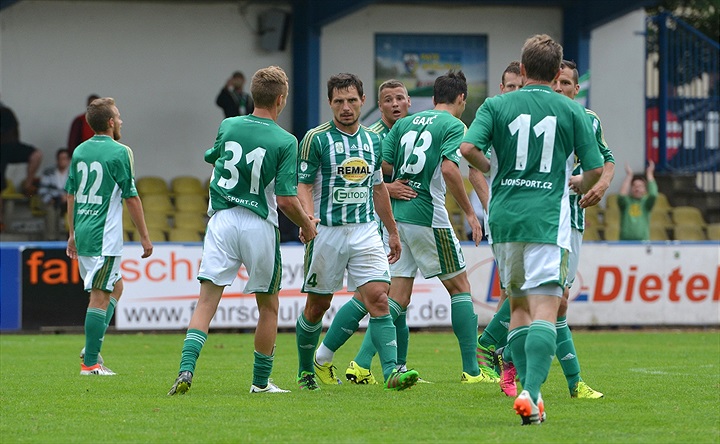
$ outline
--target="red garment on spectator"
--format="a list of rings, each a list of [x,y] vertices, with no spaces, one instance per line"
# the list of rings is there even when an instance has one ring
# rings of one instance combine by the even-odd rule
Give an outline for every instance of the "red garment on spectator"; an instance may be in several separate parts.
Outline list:
[[[75,148],[81,143],[87,140],[93,136],[94,132],[87,122],[84,113],[77,116],[72,122],[69,135],[67,148],[69,149],[71,155]]]

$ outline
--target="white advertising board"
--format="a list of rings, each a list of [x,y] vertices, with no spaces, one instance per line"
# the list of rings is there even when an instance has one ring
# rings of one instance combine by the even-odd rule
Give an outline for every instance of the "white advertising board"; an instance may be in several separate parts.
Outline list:
[[[569,322],[574,326],[641,325],[720,325],[720,247],[717,243],[655,244],[589,243],[583,246],[578,274],[570,296]],[[201,246],[157,245],[149,259],[140,259],[141,249],[137,246],[126,246],[121,268],[125,285],[124,292],[116,311],[116,327],[122,330],[137,330],[186,329],[196,303],[200,286],[195,276],[203,253]],[[490,246],[463,244],[479,324],[484,327],[492,318],[500,292],[500,288]],[[439,280],[417,277],[407,317],[409,327],[451,326],[450,299]],[[305,296],[301,291],[303,264],[303,246],[283,246],[283,281],[280,295],[279,328],[294,328],[296,320],[305,303]],[[242,294],[247,276],[243,267],[234,283],[226,289],[217,313],[211,324],[211,328],[254,328],[258,315],[253,294]],[[332,306],[324,318],[324,325],[329,326],[335,313],[352,295],[345,290],[334,295]],[[366,327],[367,317],[360,325]]]

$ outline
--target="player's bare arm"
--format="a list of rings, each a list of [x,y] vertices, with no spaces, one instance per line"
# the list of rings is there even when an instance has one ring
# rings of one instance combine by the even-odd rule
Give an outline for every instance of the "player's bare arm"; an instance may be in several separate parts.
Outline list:
[[[388,263],[395,263],[400,257],[401,251],[401,247],[399,235],[396,222],[392,213],[391,205],[389,195],[384,183],[373,186],[373,197],[374,205],[378,215],[389,234],[389,245],[390,251],[388,254]]]
[[[320,221],[311,214],[307,214],[303,208],[297,196],[277,196],[277,204],[281,211],[296,225],[300,228],[302,235],[301,241],[304,243],[310,242],[317,234],[316,224]]]
[[[477,247],[482,237],[482,229],[471,203],[465,190],[464,183],[458,165],[452,161],[444,158],[441,165],[441,170],[448,189],[464,213],[472,230],[473,236],[473,240]]]
[[[125,199],[129,213],[134,224],[137,229],[140,236],[140,240],[143,250],[142,258],[147,258],[153,253],[153,247],[145,221],[142,203],[139,196],[136,196]]]
[[[610,184],[614,177],[615,165],[613,162],[605,162],[602,174],[597,183],[583,196],[579,202],[579,205],[583,208],[597,205],[602,199],[610,185]]]
[[[490,169],[490,164],[489,160],[481,150],[471,143],[467,142],[463,142],[460,146],[460,151],[463,157],[474,167],[484,173],[487,173]]]

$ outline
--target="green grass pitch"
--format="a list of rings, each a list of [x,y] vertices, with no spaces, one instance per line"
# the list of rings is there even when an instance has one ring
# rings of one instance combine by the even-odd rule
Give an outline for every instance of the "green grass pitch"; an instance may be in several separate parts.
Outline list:
[[[381,386],[323,386],[319,392],[300,392],[295,385],[297,358],[294,335],[285,333],[278,337],[273,379],[280,387],[293,390],[287,394],[249,394],[252,368],[253,334],[211,333],[200,358],[191,390],[185,396],[165,396],[176,376],[184,334],[108,334],[102,351],[107,365],[119,374],[113,377],[80,377],[78,352],[84,343],[83,335],[0,335],[0,442],[5,443],[24,442],[57,443],[76,442],[211,443],[265,442],[402,443],[436,442],[677,443],[720,443],[720,336],[718,331],[667,331],[575,332],[574,336],[586,383],[606,394],[604,400],[571,400],[559,364],[555,361],[543,390],[548,420],[542,426],[522,427],[512,408],[512,399],[503,396],[495,384],[460,384],[461,367],[458,346],[453,333],[428,332],[411,333],[409,364],[433,384],[422,384],[403,392],[385,392]],[[356,334],[336,355],[335,363],[342,374],[358,348],[363,334]],[[374,375],[382,375],[375,362]]]

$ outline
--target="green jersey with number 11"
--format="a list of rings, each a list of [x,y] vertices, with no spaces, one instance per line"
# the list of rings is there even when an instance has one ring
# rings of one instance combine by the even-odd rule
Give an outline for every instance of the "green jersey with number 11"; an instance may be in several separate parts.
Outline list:
[[[458,165],[460,158],[458,151],[465,129],[463,122],[446,111],[426,110],[401,119],[395,123],[383,142],[383,160],[393,165],[393,180],[401,179],[408,180],[407,184],[417,192],[417,196],[409,200],[392,200],[393,213],[397,221],[417,225],[436,228],[452,228],[445,204],[446,187],[441,168],[443,160],[447,158]]]
[[[278,227],[278,216],[275,195],[286,196],[297,196],[296,162],[297,158],[297,139],[270,119],[248,115],[224,119],[220,126],[214,146],[205,153],[205,161],[214,165],[213,175],[210,184],[210,203],[209,216],[220,210],[240,206],[247,208]]]
[[[570,210],[568,182],[572,172],[576,153],[585,170],[603,167],[603,159],[598,149],[591,123],[581,105],[543,85],[530,85],[516,91],[487,99],[478,110],[464,140],[485,151],[491,150],[491,196],[489,208],[489,233],[493,243],[517,242],[554,244],[570,249]]]

